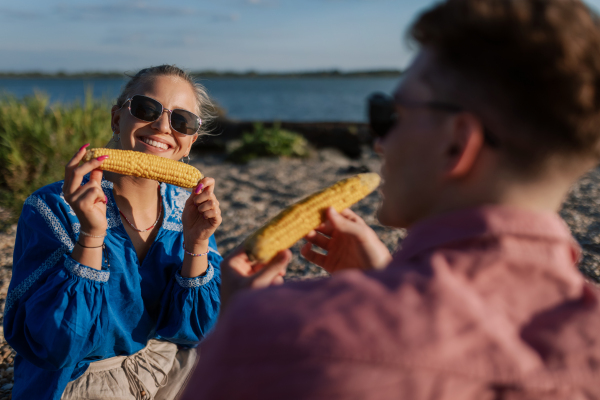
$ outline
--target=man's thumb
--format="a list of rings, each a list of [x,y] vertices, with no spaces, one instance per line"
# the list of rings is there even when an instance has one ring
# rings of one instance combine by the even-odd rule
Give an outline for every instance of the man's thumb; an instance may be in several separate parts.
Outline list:
[[[258,272],[253,276],[253,280],[250,286],[255,289],[260,288],[264,288],[270,286],[274,279],[278,276],[282,276],[285,274],[287,266],[291,260],[292,256],[291,251],[288,249],[280,252]]]

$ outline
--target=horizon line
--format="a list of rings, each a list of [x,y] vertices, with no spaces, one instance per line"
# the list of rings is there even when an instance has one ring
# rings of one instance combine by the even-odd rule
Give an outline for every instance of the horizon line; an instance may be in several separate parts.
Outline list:
[[[189,70],[190,74],[195,77],[335,77],[354,76],[358,77],[365,76],[398,76],[402,74],[402,70],[388,68],[370,69],[343,70],[332,68],[334,69],[321,69],[298,71],[259,71],[250,69],[245,71],[219,70],[212,69],[196,70]],[[0,71],[0,78],[80,78],[84,77],[105,78],[116,78],[120,77],[125,78],[134,74],[135,72],[112,70],[114,71],[90,71],[68,72],[64,71],[48,72],[36,70],[31,70],[27,71]]]

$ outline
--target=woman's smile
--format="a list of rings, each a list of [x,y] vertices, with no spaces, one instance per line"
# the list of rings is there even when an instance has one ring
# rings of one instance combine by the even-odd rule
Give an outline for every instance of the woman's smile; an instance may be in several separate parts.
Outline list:
[[[171,146],[165,143],[160,141],[154,140],[148,137],[143,137],[139,139],[146,145],[155,149],[164,150],[168,150]]]

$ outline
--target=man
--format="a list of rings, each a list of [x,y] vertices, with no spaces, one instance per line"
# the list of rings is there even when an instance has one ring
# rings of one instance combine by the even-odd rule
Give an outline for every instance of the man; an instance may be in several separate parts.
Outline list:
[[[285,284],[257,291],[239,290],[245,287],[263,287],[280,282],[291,254],[286,250],[265,266],[253,266],[239,250],[223,263],[223,300],[226,310],[211,337],[202,345],[199,365],[190,383],[184,399],[600,399],[600,308],[598,291],[585,282],[576,267],[580,251],[557,212],[572,183],[597,164],[600,151],[600,30],[595,16],[578,0],[446,0],[419,17],[410,32],[421,48],[394,95],[397,122],[375,145],[383,157],[381,192],[384,198],[378,216],[382,224],[409,228],[409,234],[391,261],[389,253],[365,223],[350,211],[328,211],[328,222],[309,235],[301,254],[334,274],[330,279]],[[328,250],[326,257],[313,251],[312,245]]]

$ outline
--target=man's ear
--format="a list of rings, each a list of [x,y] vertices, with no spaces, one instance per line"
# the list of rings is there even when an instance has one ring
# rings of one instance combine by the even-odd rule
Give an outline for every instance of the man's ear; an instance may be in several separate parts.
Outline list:
[[[463,112],[451,119],[451,136],[446,151],[446,157],[445,176],[449,178],[460,178],[468,175],[471,171],[484,146],[484,136],[483,132],[484,128],[478,118],[469,113]]]

